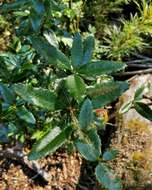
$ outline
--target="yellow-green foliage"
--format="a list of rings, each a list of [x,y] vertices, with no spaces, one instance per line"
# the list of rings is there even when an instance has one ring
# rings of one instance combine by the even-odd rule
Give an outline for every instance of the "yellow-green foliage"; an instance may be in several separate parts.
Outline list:
[[[125,55],[130,55],[133,51],[142,49],[144,46],[148,45],[144,40],[141,35],[142,34],[147,35],[151,35],[152,33],[152,3],[148,3],[144,0],[143,0],[141,5],[137,2],[135,1],[139,10],[140,14],[140,15],[135,14],[133,17],[132,15],[129,21],[124,20],[120,21],[122,22],[122,27],[117,26],[115,25],[111,26],[107,26],[105,30],[106,35],[105,40],[107,47],[105,50],[108,56],[116,59],[120,59]]]
[[[9,45],[11,33],[12,33],[10,25],[3,16],[0,15],[0,52],[1,52],[7,49],[8,45]]]

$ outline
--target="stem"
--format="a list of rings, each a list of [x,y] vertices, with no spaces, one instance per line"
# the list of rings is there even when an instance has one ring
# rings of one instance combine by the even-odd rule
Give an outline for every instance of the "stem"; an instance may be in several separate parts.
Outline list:
[[[0,158],[10,159],[16,161],[17,161],[21,164],[27,167],[31,170],[35,172],[37,174],[32,178],[36,178],[37,176],[41,176],[47,183],[49,179],[50,178],[48,174],[42,169],[40,167],[38,162],[36,161],[29,161],[27,156],[22,153],[24,152],[20,151],[16,151],[12,148],[8,148],[5,150],[0,150]]]

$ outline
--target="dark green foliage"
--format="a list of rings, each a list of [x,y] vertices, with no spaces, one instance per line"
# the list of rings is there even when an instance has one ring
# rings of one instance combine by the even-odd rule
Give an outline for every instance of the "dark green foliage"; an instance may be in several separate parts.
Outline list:
[[[53,153],[59,148],[66,144],[70,144],[78,150],[84,158],[98,164],[95,171],[98,181],[106,188],[110,190],[117,190],[121,189],[121,184],[119,180],[109,169],[104,162],[114,159],[117,154],[117,150],[107,151],[102,155],[101,150],[102,140],[98,133],[101,129],[103,125],[102,118],[98,118],[95,113],[96,108],[102,109],[109,104],[117,99],[124,91],[128,89],[128,82],[115,81],[113,74],[123,71],[127,65],[120,62],[101,60],[96,60],[93,52],[95,45],[95,38],[91,35],[84,37],[80,33],[70,34],[66,30],[62,30],[62,16],[56,16],[62,13],[68,17],[65,26],[68,22],[72,14],[70,7],[63,6],[59,1],[49,0],[34,0],[30,1],[18,0],[13,3],[1,5],[1,9],[3,13],[11,13],[17,22],[17,28],[15,21],[14,24],[15,31],[18,36],[11,44],[9,52],[0,53],[0,59],[1,63],[0,70],[0,106],[1,111],[0,142],[4,143],[8,143],[11,139],[13,143],[17,140],[23,143],[25,140],[38,139],[35,143],[28,157],[31,161]],[[133,104],[138,112],[142,115],[151,120],[151,110],[144,104],[138,101],[142,98],[144,89],[142,88],[135,93],[135,100],[128,103],[122,110],[123,113],[130,108]],[[70,21],[78,21],[81,16],[74,14]],[[80,30],[77,25],[72,31]],[[66,36],[70,41],[70,43],[65,43]],[[59,41],[59,36],[62,36],[64,40]],[[70,32],[71,22],[70,24],[69,30]],[[66,45],[71,44],[71,47]]]
[[[82,139],[81,141],[81,139],[76,141],[76,147],[81,154],[84,158],[90,161],[95,161],[100,158],[101,152],[101,142],[100,138],[97,133],[96,129],[91,129],[87,131],[84,135]]]
[[[83,130],[88,129],[88,128],[91,124],[93,121],[93,109],[92,102],[88,99],[86,99],[83,104],[80,111],[79,116],[79,120],[80,128]]]
[[[147,119],[151,121],[152,121],[152,110],[148,107],[149,106],[141,102],[136,102],[135,101],[134,106],[137,112]]]

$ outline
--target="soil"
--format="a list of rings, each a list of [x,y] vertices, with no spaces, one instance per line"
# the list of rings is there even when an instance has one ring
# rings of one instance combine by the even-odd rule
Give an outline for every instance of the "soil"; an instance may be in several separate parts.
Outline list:
[[[11,159],[4,159],[0,161],[0,190],[20,190],[22,187],[22,190],[59,190],[99,190],[95,179],[93,175],[93,166],[90,164],[84,161],[78,153],[74,153],[70,156],[64,152],[61,151],[51,156],[48,156],[45,158],[39,160],[38,162],[41,167],[49,176],[48,181],[45,181],[41,176],[37,176],[34,171],[31,171],[31,169],[24,165],[18,162]]]

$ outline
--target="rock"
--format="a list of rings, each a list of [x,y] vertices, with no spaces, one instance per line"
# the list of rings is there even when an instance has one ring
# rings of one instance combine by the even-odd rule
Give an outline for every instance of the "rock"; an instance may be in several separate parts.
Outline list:
[[[116,134],[111,143],[111,148],[118,149],[119,153],[120,153],[116,159],[110,163],[111,166],[114,170],[121,178],[123,182],[124,187],[123,189],[139,190],[142,189],[152,189],[152,122],[144,118],[137,113],[135,109],[130,109],[128,112],[122,115],[116,115],[116,122],[118,127],[116,131]],[[142,85],[146,85],[148,83],[152,84],[152,75],[149,74],[147,75],[136,76],[131,82],[130,88],[120,97],[119,102],[117,106],[117,110],[126,102],[133,98],[136,90]],[[152,90],[147,94],[147,97],[152,97]],[[143,100],[146,101],[148,100]]]

